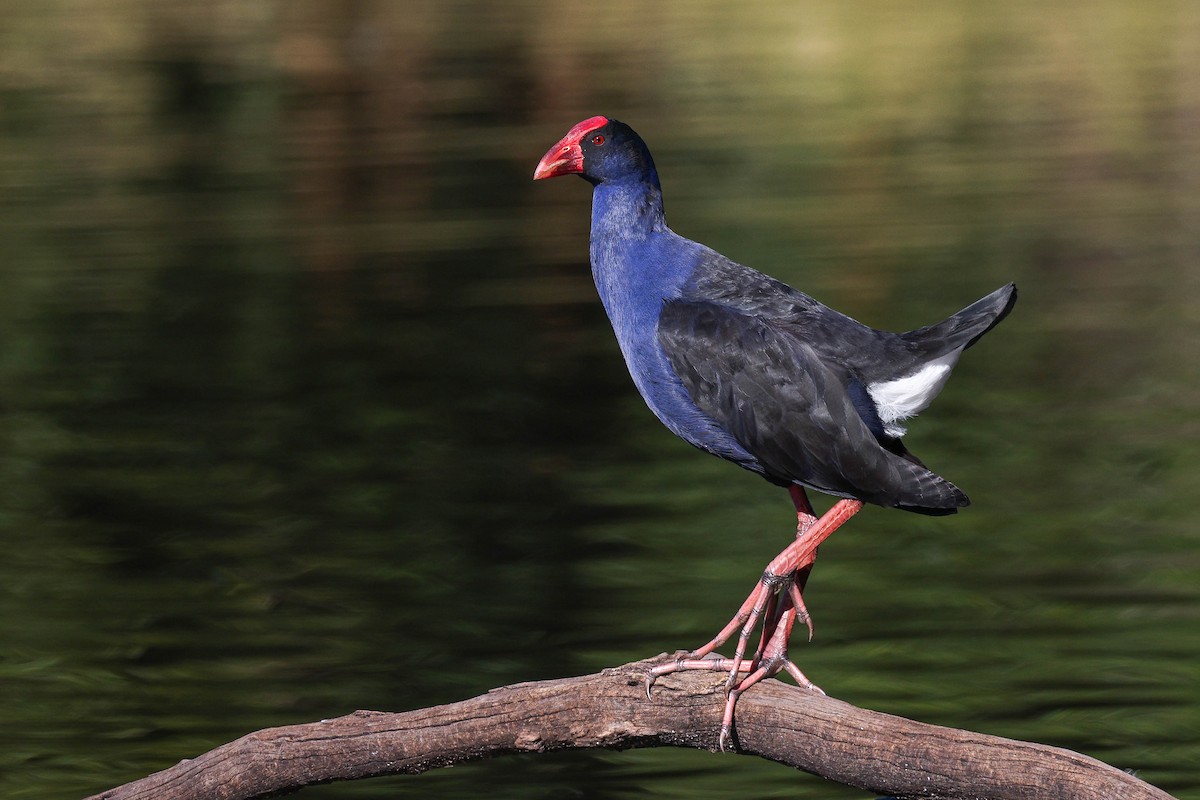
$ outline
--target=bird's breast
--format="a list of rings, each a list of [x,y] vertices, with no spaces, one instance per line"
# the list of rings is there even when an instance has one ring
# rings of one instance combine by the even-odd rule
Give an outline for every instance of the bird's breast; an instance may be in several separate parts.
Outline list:
[[[613,217],[601,204],[594,206],[591,252],[592,270],[597,290],[636,388],[654,414],[671,431],[694,446],[736,462],[755,471],[759,462],[735,441],[731,435],[700,410],[673,369],[658,339],[658,324],[665,302],[679,298],[682,288],[694,272],[703,250],[664,227],[653,230],[630,230],[613,224]]]

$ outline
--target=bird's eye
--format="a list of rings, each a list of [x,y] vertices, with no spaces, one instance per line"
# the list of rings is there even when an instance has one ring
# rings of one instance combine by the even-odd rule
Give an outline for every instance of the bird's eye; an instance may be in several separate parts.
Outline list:
[[[604,144],[606,140],[604,136],[600,134],[598,134],[592,137],[591,141],[593,145],[600,146]]]

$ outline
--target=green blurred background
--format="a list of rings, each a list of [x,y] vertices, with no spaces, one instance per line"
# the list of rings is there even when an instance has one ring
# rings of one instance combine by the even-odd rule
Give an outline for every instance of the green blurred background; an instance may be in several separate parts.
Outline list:
[[[1184,2],[629,2],[232,2],[11,0],[0,26],[0,538],[0,796],[18,798],[76,797],[136,778],[260,727],[321,719],[361,708],[400,710],[459,699],[511,682],[581,673],[706,641],[735,609],[795,522],[785,493],[673,439],[637,398],[592,289],[587,262],[589,187],[574,179],[532,184],[535,162],[576,121],[599,112],[631,122],[656,153],[673,227],[875,326],[907,330],[939,319],[1011,279],[1023,293],[1014,314],[966,357],[936,405],[911,426],[910,447],[973,497],[970,510],[940,520],[869,508],[827,544],[807,592],[818,636],[793,655],[830,694],[876,710],[1077,749],[1140,775],[1185,799],[1200,796],[1200,5]],[[769,763],[684,750],[520,756],[419,776],[319,787],[304,797],[862,798],[867,796]]]

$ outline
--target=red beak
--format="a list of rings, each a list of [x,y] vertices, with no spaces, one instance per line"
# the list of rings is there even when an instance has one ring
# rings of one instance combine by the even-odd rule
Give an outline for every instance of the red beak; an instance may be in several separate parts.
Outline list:
[[[533,180],[539,180],[562,175],[583,173],[584,159],[581,147],[582,139],[590,132],[607,124],[609,120],[602,116],[595,116],[577,124],[542,157],[535,170]]]

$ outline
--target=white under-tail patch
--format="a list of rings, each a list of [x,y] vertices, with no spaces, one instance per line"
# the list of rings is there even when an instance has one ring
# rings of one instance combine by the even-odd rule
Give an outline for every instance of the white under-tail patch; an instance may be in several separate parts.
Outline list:
[[[913,417],[928,406],[944,386],[953,367],[961,354],[961,350],[956,350],[935,360],[927,362],[914,372],[902,378],[869,384],[867,390],[875,404],[886,433],[895,437],[903,436],[907,430],[897,422]]]

